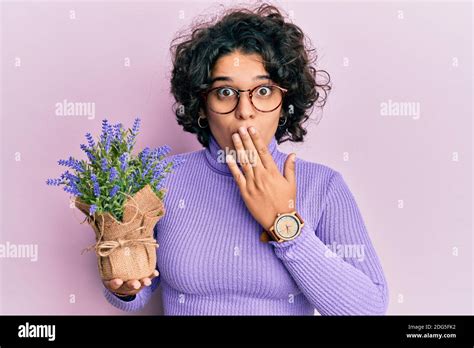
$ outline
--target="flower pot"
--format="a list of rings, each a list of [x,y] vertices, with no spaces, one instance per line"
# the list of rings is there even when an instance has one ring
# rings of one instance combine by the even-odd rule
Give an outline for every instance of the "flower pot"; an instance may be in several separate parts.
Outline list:
[[[83,203],[79,197],[75,197],[75,206],[87,216],[87,220],[94,230],[96,237],[96,243],[82,251],[88,251],[95,249],[97,257],[99,271],[103,280],[110,280],[118,277],[124,281],[151,277],[156,267],[156,250],[158,246],[152,232],[156,224],[165,215],[165,208],[163,202],[154,192],[148,183],[142,189],[132,196],[128,196],[124,204],[123,222],[119,221],[109,213],[95,213],[91,216],[89,212],[90,205]]]

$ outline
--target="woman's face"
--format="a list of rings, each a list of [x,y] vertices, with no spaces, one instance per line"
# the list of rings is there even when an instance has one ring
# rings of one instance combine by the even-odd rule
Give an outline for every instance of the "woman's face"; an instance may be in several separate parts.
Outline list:
[[[267,145],[276,132],[282,107],[281,105],[273,111],[269,112],[261,112],[254,108],[249,98],[249,92],[241,92],[238,104],[233,112],[226,114],[221,114],[214,112],[207,107],[203,117],[206,117],[211,131],[222,149],[228,148],[235,149],[232,139],[232,134],[238,132],[239,127],[248,127],[253,126],[259,131],[262,138]],[[211,77],[213,82],[209,88],[229,86],[237,89],[244,90],[251,89],[262,84],[273,83],[263,66],[260,55],[256,54],[245,54],[238,51],[235,51],[227,55],[220,57],[216,62],[212,71]],[[232,93],[229,89],[223,93]]]

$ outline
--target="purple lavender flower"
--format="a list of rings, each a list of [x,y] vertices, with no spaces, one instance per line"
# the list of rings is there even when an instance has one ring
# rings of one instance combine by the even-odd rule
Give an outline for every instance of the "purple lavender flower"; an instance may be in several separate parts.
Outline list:
[[[94,214],[97,209],[97,206],[94,204],[90,206],[90,209],[89,214],[92,215]]]
[[[100,188],[98,183],[96,183],[98,182],[94,183],[94,195],[97,197],[101,196],[100,195]]]
[[[120,167],[122,171],[125,171],[128,165],[127,158],[128,157],[128,153],[124,152],[119,158],[120,164],[121,162],[121,167]]]
[[[147,175],[151,168],[151,165],[154,163],[150,161],[151,162],[148,162],[142,174],[142,178],[145,178],[146,174]]]
[[[127,139],[127,150],[130,151],[133,145],[134,140],[139,130],[140,126],[140,122],[141,122],[139,118],[134,119],[134,123],[131,132]]]
[[[119,189],[119,186],[117,185],[115,185],[112,189],[110,193],[110,197],[114,197]]]
[[[91,174],[91,179],[93,183],[94,195],[97,197],[101,196],[100,195],[100,188],[98,183],[97,178],[95,174]]]
[[[102,130],[101,139],[104,140],[105,140],[105,136],[106,137],[109,125],[108,121],[109,120],[105,119],[103,120],[102,121]]]
[[[67,166],[74,169],[79,172],[84,172],[84,169],[79,161],[75,160],[73,157],[69,157],[69,159],[67,160],[59,160],[57,164]]]
[[[113,134],[114,139],[119,140],[120,140],[120,137],[122,128],[122,124],[120,123],[117,124],[113,126],[114,130],[114,136]]]
[[[88,152],[87,151],[87,155],[90,161],[92,162],[96,161],[96,159],[94,155],[92,153]]]
[[[147,147],[141,151],[139,155],[139,156],[141,160],[144,167],[148,159],[150,155],[150,149],[151,148]]]
[[[95,161],[95,157],[91,152],[90,150],[86,145],[82,144],[80,146],[82,150],[86,153],[88,157],[91,162]]]
[[[135,136],[138,132],[140,127],[140,122],[142,121],[138,118],[137,117],[134,121],[134,122],[133,126],[132,131]]]
[[[73,182],[78,182],[81,180],[78,177],[72,174],[67,171],[64,174],[65,177],[69,180]]]
[[[156,191],[158,191],[163,187],[164,183],[164,182],[162,179],[161,181],[157,183],[155,187]]]
[[[110,181],[114,181],[117,177],[117,171],[115,167],[112,167],[110,171],[110,175],[109,177]]]
[[[165,162],[163,161],[161,161],[157,163],[153,169],[153,176],[152,180],[155,180],[162,174],[164,167]]]
[[[88,142],[88,144],[90,148],[94,148],[95,147],[95,143],[91,134],[90,133],[86,133],[86,135],[85,135]]]
[[[85,134],[87,142],[79,146],[85,152],[92,166],[86,161],[79,161],[70,156],[68,160],[59,160],[58,164],[70,167],[58,179],[46,179],[47,185],[54,186],[64,185],[64,191],[78,196],[85,195],[84,200],[91,204],[89,213],[94,214],[110,206],[114,213],[118,213],[116,203],[117,195],[122,191],[135,192],[148,183],[157,191],[161,190],[165,182],[165,175],[171,167],[176,168],[184,161],[177,155],[172,162],[164,157],[170,153],[171,148],[167,145],[151,149],[147,147],[141,151],[137,157],[133,156],[131,152],[140,129],[141,119],[136,117],[131,128],[126,128],[120,123],[113,125],[105,118],[102,122],[102,133],[96,144],[90,132]],[[87,192],[80,193],[79,187],[83,190],[87,187]],[[99,183],[99,176],[107,185]],[[99,203],[98,199],[105,199],[105,203]],[[126,151],[118,153],[124,146]],[[100,172],[92,173],[99,167]],[[123,175],[124,171],[128,176]]]
[[[77,186],[77,185],[80,181],[80,179],[76,176],[67,171],[61,175],[62,180],[63,179],[67,179],[68,181],[64,187],[64,191],[68,192],[76,196],[80,196],[81,194]]]
[[[64,186],[64,191],[68,192],[76,196],[80,196],[81,194],[75,185],[71,185],[73,186]]]
[[[106,134],[106,140],[105,149],[106,153],[108,153],[110,149],[111,141],[113,137],[113,130],[111,125],[107,125]]]
[[[134,172],[132,172],[128,178],[129,184],[132,184],[133,187],[133,183],[137,182],[136,181],[135,179],[136,177],[136,173]]]
[[[102,132],[100,138],[101,143],[104,145],[106,153],[108,153],[110,149],[110,144],[112,136],[112,127],[105,118],[102,122]]]
[[[163,165],[163,169],[164,168],[168,167],[171,161],[170,158],[165,158],[165,159],[161,161]]]
[[[52,186],[59,186],[59,185],[64,183],[62,179],[47,179],[46,184]]]
[[[159,147],[153,150],[152,156],[151,156],[153,160],[157,160],[161,158],[162,156],[166,156],[171,150],[171,148],[167,145],[163,145],[165,146]]]
[[[103,159],[102,157],[101,164],[102,171],[106,172],[108,170],[108,166],[107,159],[104,157]]]

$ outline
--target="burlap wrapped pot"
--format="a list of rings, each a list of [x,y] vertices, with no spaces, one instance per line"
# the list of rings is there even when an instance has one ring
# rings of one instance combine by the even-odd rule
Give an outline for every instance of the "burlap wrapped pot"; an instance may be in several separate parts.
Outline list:
[[[96,213],[91,216],[89,212],[90,205],[86,204],[76,197],[74,205],[87,216],[87,220],[94,230],[96,237],[96,243],[82,251],[95,250],[97,257],[99,271],[102,279],[107,280],[119,278],[125,281],[133,279],[141,279],[152,275],[156,267],[156,249],[158,245],[153,235],[154,225],[165,215],[165,208],[163,202],[153,191],[149,184],[132,196],[128,195],[124,205],[123,222],[118,221],[108,212],[101,214]]]

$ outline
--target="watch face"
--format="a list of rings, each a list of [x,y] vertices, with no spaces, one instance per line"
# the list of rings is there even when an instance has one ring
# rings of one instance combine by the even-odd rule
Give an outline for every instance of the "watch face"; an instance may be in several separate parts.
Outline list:
[[[279,218],[276,223],[276,227],[275,229],[279,236],[284,239],[290,239],[294,237],[298,232],[299,226],[299,222],[295,216],[291,215],[286,215]]]

